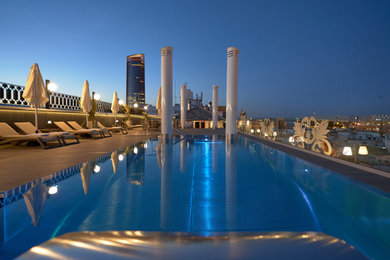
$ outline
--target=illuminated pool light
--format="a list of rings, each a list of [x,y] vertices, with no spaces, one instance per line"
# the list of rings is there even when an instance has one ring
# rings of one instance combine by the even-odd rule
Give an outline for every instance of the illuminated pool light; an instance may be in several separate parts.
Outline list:
[[[52,195],[57,193],[58,191],[58,187],[56,184],[55,186],[51,186],[48,191],[49,194]]]
[[[99,173],[101,169],[102,168],[98,165],[97,164],[94,168],[94,172],[97,173]]]

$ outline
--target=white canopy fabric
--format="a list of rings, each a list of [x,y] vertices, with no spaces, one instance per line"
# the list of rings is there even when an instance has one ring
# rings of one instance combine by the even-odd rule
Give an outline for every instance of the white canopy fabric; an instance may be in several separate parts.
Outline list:
[[[113,99],[111,107],[111,111],[115,114],[117,114],[119,110],[119,104],[117,94],[117,93],[115,90],[113,97]]]
[[[92,107],[90,93],[89,88],[89,84],[87,80],[86,79],[83,86],[83,90],[82,95],[80,102],[80,105],[82,109],[86,114],[86,126],[88,129],[88,113],[91,111]]]
[[[27,100],[30,104],[32,108],[38,108],[42,107],[49,101],[49,97],[43,81],[42,76],[39,69],[38,64],[34,63],[31,68],[23,94],[23,98]]]
[[[39,69],[38,64],[34,63],[31,68],[23,94],[23,98],[29,102],[32,108],[35,108],[35,122],[36,132],[38,132],[38,108],[43,106],[49,101],[49,97],[43,81],[42,76]]]
[[[159,89],[157,101],[156,106],[157,111],[158,109],[158,114],[161,115],[161,86]]]
[[[88,113],[92,109],[90,93],[89,88],[89,84],[87,80],[85,80],[83,87],[82,97],[81,98],[80,105],[83,111]]]

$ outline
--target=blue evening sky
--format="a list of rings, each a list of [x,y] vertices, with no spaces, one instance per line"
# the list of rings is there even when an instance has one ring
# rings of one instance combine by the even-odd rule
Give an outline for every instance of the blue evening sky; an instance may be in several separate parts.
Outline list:
[[[316,114],[322,116],[330,115],[377,114],[381,111],[379,95],[383,95],[383,112],[390,114],[390,1],[318,1],[314,0],[300,1],[214,1],[210,0],[176,1],[86,1],[54,0],[46,1],[15,0],[0,2],[0,81],[25,85],[31,65],[35,62],[39,64],[43,78],[57,83],[59,92],[81,96],[84,79],[90,81],[90,89],[102,95],[103,100],[111,102],[113,91],[117,91],[120,98],[125,99],[126,69],[126,55],[144,53],[146,61],[146,103],[155,104],[160,83],[160,49],[168,45],[174,48],[173,66],[177,97],[179,102],[180,86],[186,81],[195,94],[203,91],[206,103],[212,99],[212,84],[220,85],[219,100],[220,105],[225,105],[226,71],[226,47],[233,46],[240,49],[238,103],[251,117],[279,116],[286,117]]]

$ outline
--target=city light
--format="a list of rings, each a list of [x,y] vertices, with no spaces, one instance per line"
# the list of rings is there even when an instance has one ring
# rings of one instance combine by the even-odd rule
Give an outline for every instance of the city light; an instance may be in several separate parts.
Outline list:
[[[124,101],[120,99],[119,101],[119,105],[123,105],[124,103]]]
[[[138,104],[136,103],[135,102],[133,106],[135,107],[133,108],[138,108]]]
[[[136,155],[138,152],[138,148],[136,147],[135,146],[133,151]]]
[[[119,161],[123,161],[124,157],[121,153],[118,157]]]
[[[293,137],[291,135],[289,138],[289,142],[292,143],[293,141]]]
[[[49,83],[47,87],[48,87],[48,90],[52,92],[57,90],[58,87],[57,86],[55,83]]]
[[[48,120],[47,124],[50,124],[48,125],[52,124],[52,121],[51,120]]]
[[[260,133],[260,129],[257,129],[257,133]]]
[[[254,133],[254,129],[251,129],[250,132],[253,133]]]
[[[148,108],[148,106],[146,104],[144,107],[144,110],[147,110]]]

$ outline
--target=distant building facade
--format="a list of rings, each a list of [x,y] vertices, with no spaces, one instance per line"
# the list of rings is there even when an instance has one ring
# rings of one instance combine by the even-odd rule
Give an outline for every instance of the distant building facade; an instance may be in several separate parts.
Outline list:
[[[145,103],[145,71],[144,54],[136,54],[127,56],[127,68],[126,91],[126,105],[133,106],[136,102],[142,108]]]
[[[190,89],[186,89],[186,96],[187,106],[187,110],[189,110],[195,107],[199,106],[203,106],[202,102],[203,98],[203,94],[201,91],[200,98],[198,94],[195,95],[196,96],[194,99],[194,94],[193,93]]]

